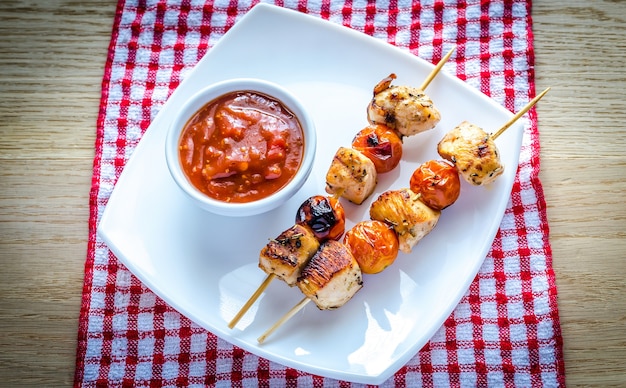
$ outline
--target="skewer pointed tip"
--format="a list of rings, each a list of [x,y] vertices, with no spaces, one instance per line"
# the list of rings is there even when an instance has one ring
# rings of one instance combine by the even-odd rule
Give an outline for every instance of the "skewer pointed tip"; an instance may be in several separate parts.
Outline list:
[[[455,50],[456,49],[456,45],[454,45],[452,49],[443,57],[431,72],[425,80],[420,87],[421,90],[424,91],[435,77],[440,71],[444,65],[449,59]]]
[[[523,108],[517,113],[506,123],[495,133],[490,137],[495,140],[499,136],[529,110],[544,96],[546,95],[551,88],[549,87],[542,92],[534,98]]]

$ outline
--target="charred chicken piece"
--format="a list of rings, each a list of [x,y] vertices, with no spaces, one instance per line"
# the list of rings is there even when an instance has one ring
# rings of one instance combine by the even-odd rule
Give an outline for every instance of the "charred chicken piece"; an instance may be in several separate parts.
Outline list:
[[[320,244],[314,234],[308,227],[297,224],[281,233],[277,238],[270,240],[268,244],[261,250],[259,260],[259,267],[268,274],[273,274],[284,281],[290,286],[294,286],[302,269],[309,261],[319,248]]]
[[[371,205],[370,210],[370,215],[371,219],[385,222],[392,226],[398,236],[400,252],[410,253],[415,245],[435,227],[438,221],[441,212],[430,208],[419,199],[419,195],[407,188],[383,192]]]
[[[363,287],[362,273],[357,262],[348,248],[343,244],[335,240],[328,240],[322,244],[317,252],[303,269],[298,279],[297,284],[303,294],[311,300],[322,310],[339,308],[352,298],[357,291]]]
[[[479,127],[466,121],[464,121],[445,135],[439,143],[437,148],[439,155],[453,163],[456,167],[462,177],[469,183],[475,185],[486,185],[491,183],[500,175],[504,172],[504,167],[501,163],[497,147],[489,134]]]

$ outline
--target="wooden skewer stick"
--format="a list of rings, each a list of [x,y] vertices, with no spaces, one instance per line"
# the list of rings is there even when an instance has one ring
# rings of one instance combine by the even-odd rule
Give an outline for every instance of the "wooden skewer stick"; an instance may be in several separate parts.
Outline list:
[[[493,135],[490,137],[495,140],[499,136],[507,129],[516,121],[536,104],[550,89],[550,87],[547,88],[533,99],[521,110],[516,114]]]
[[[311,301],[308,297],[304,297],[303,299],[290,310],[271,327],[257,339],[259,344],[263,343],[267,337],[291,318],[304,307],[307,303]]]
[[[232,330],[238,322],[245,314],[263,292],[267,288],[271,282],[271,281],[277,276],[273,273],[267,275],[266,279],[262,283],[248,300],[242,307],[229,323],[228,326]],[[331,196],[339,200],[344,190],[340,190]]]
[[[257,289],[254,293],[244,305],[230,322],[228,325],[229,328],[232,329],[255,302],[258,298],[269,285],[276,275],[272,273],[267,275],[267,276],[261,285]]]
[[[439,72],[451,56],[454,51],[456,48],[456,46],[454,46],[439,62],[422,84],[420,88],[423,92]]]

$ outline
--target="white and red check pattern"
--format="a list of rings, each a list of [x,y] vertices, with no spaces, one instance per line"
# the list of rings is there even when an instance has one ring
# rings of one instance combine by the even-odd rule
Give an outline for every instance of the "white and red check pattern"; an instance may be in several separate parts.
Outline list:
[[[79,330],[75,386],[213,386],[224,387],[273,386],[306,387],[358,386],[354,384],[311,375],[260,358],[219,339],[190,321],[160,300],[123,266],[96,235],[96,227],[119,174],[157,112],[192,67],[257,1],[119,0],[102,87],[90,205],[90,232]],[[496,387],[565,386],[564,364],[545,202],[538,174],[540,165],[537,121],[534,108],[527,117],[519,170],[502,224],[485,262],[466,295],[432,340],[383,386],[492,386]],[[534,95],[534,59],[530,0],[504,0],[354,1],[305,0],[299,1],[279,1],[275,4],[317,16],[379,38],[434,63],[444,55],[443,45],[458,44],[451,61],[456,67],[456,75],[512,111],[520,110]]]

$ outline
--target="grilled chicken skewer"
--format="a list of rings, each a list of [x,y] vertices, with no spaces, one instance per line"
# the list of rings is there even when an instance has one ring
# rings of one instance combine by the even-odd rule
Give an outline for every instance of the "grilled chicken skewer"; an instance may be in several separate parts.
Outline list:
[[[259,258],[259,267],[268,274],[266,278],[235,316],[229,323],[228,327],[232,329],[268,286],[276,276],[291,286],[295,285],[298,276],[301,270],[317,250],[319,247],[319,242],[310,229],[304,226],[296,224],[280,234],[277,238],[270,240],[266,246],[261,250]]]
[[[420,89],[407,86],[391,86],[392,81],[397,77],[393,73],[378,83],[374,88],[374,95],[367,108],[368,121],[370,125],[359,132],[352,141],[352,148],[340,147],[334,156],[326,176],[326,192],[346,199],[356,204],[360,204],[372,194],[377,184],[378,174],[390,171],[397,165],[402,154],[402,137],[416,134],[432,128],[440,121],[440,114],[424,91],[450,57],[456,48],[452,48],[441,60],[425,80]]]
[[[277,238],[270,240],[266,246],[262,248],[259,257],[259,267],[268,275],[262,283],[229,323],[228,327],[232,329],[269,285],[275,276],[284,281],[290,286],[294,286],[301,271],[318,249],[321,241],[341,238],[345,229],[345,213],[341,204],[337,199],[317,195],[309,198],[303,202],[297,212],[295,225],[281,233]]]
[[[419,200],[419,195],[408,189],[386,191],[371,205],[370,212],[371,222],[361,222],[347,232],[343,244],[333,239],[324,242],[302,270],[296,284],[306,296],[257,339],[259,343],[263,343],[267,337],[286,322],[311,301],[315,302],[318,308],[322,310],[339,308],[352,298],[357,291],[362,288],[362,273],[378,273],[394,261],[397,254],[398,249],[406,253],[410,253],[414,245],[434,228],[440,216],[440,211],[432,209]],[[376,222],[389,226],[393,232],[383,227],[375,231]],[[362,253],[367,256],[358,260],[353,253],[357,254]],[[361,268],[362,262],[367,271]],[[379,264],[373,261],[385,261]]]
[[[267,337],[299,311],[310,301],[314,302],[320,310],[336,309],[344,305],[363,286],[362,273],[358,263],[348,248],[343,244],[335,240],[329,240],[321,244],[320,248],[303,269],[297,280],[297,285],[305,297],[269,329],[258,338],[258,343],[263,343]]]
[[[481,128],[475,125],[465,121],[446,134],[438,144],[437,149],[439,154],[445,159],[453,163],[457,168],[461,176],[469,183],[475,185],[486,185],[492,183],[504,170],[497,147],[494,141],[500,135],[533,106],[551,89],[548,88],[532,100],[493,135],[490,135]]]
[[[385,222],[393,227],[398,236],[400,252],[410,253],[415,245],[436,226],[440,215],[440,211],[455,202],[459,195],[460,189],[458,174],[474,185],[488,184],[502,174],[503,170],[494,140],[526,112],[550,90],[548,88],[532,100],[499,130],[491,137],[480,128],[466,121],[462,123],[447,134],[438,145],[438,151],[441,156],[454,163],[454,166],[434,160],[423,163],[413,174],[410,181],[410,189],[391,190],[383,193],[371,204],[370,211],[371,219]]]
[[[344,235],[343,244],[331,239],[324,243],[302,270],[296,284],[306,296],[257,339],[262,344],[267,337],[295,315],[311,301],[315,302],[319,309],[333,309],[343,306],[362,286],[362,273],[374,274],[380,272],[393,263],[399,250],[409,254],[413,247],[436,226],[442,209],[452,204],[458,196],[459,184],[455,166],[445,163],[441,165],[430,161],[423,164],[419,170],[419,180],[412,177],[411,189],[390,190],[381,194],[370,206],[370,216],[372,220],[359,222]],[[420,186],[428,186],[431,191],[436,190],[438,194],[431,193],[437,201],[426,201],[434,207],[429,207],[421,198],[426,192],[416,189]],[[426,169],[437,176],[425,174]]]
[[[454,203],[459,193],[458,179],[451,179],[454,170],[466,179],[474,178],[472,184],[485,184],[494,180],[502,171],[496,147],[493,141],[525,113],[548,92],[548,88],[530,102],[498,131],[491,136],[472,124],[464,122],[444,137],[438,146],[439,153],[445,158],[454,163],[454,167],[440,161],[430,161],[423,164],[411,178],[411,189],[391,190],[383,193],[370,207],[371,222],[388,225],[394,234],[382,233],[380,227],[386,232],[385,227],[364,222],[359,223],[347,233],[343,244],[337,241],[342,233],[330,233],[332,239],[321,243],[313,255],[300,270],[294,284],[294,276],[299,270],[286,272],[283,267],[262,264],[263,256],[259,264],[268,274],[267,284],[274,276],[279,276],[289,284],[297,286],[306,296],[262,335],[257,340],[261,343],[313,299],[319,309],[334,309],[342,306],[363,286],[362,273],[378,273],[394,261],[398,250],[409,254],[415,245],[436,226],[442,209]],[[356,181],[363,182],[363,176],[372,175],[371,166],[355,170],[354,165],[369,165],[360,158],[368,158],[357,150],[339,149],[349,158],[359,163],[341,161],[344,171],[351,175],[344,179],[344,186],[336,185],[337,189],[328,191],[334,194],[334,201],[348,190],[354,191],[347,196],[361,202],[372,193],[363,196],[362,192],[350,186]],[[321,227],[319,222],[304,221],[302,212],[300,208],[296,226],[316,228],[328,232],[328,227]],[[464,166],[464,160],[478,171],[485,172],[481,175]],[[360,252],[368,257],[364,260],[358,261],[354,255]],[[310,254],[316,244],[306,244],[305,250]],[[371,183],[368,179],[365,183],[368,192]],[[423,89],[427,86],[432,79],[426,79]],[[317,234],[318,239],[330,238]],[[452,151],[447,155],[446,146]],[[463,155],[469,150],[475,153]],[[376,252],[385,246],[384,252]],[[460,138],[460,144],[453,143]],[[452,54],[450,50],[445,60]],[[377,261],[386,261],[382,265]]]

